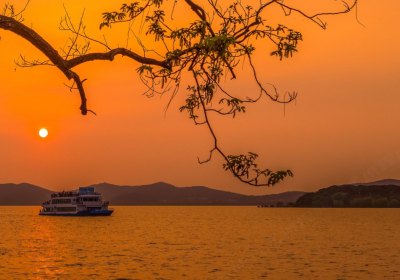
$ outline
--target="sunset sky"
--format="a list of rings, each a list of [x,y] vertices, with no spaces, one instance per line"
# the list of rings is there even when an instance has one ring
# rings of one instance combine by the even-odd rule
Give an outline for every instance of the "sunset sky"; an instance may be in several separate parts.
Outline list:
[[[229,154],[258,152],[260,166],[275,170],[291,169],[295,176],[276,186],[255,188],[241,183],[228,172],[222,169],[223,159],[216,154],[210,163],[199,165],[196,158],[206,159],[212,146],[212,138],[206,128],[193,125],[187,114],[178,111],[186,98],[186,80],[166,115],[164,109],[168,103],[170,94],[148,98],[142,95],[145,89],[136,72],[139,63],[119,56],[114,62],[91,62],[75,68],[81,78],[87,78],[85,85],[89,108],[99,115],[82,116],[79,110],[80,102],[78,93],[69,91],[62,83],[70,83],[56,67],[15,68],[14,61],[22,54],[29,60],[45,57],[28,42],[13,33],[0,29],[0,183],[31,183],[53,190],[67,190],[102,182],[129,185],[147,184],[162,181],[181,187],[195,185],[248,194],[268,194],[295,190],[312,191],[335,184],[371,181],[387,178],[400,179],[400,56],[397,49],[399,45],[400,5],[397,1],[360,1],[358,7],[358,18],[365,27],[357,22],[355,11],[345,15],[322,18],[329,23],[326,31],[296,14],[286,18],[280,9],[272,9],[263,14],[270,24],[281,23],[302,32],[304,41],[299,44],[299,52],[291,59],[280,60],[268,54],[275,49],[268,40],[256,42],[255,64],[261,82],[274,84],[281,92],[297,91],[299,96],[296,104],[287,105],[285,117],[283,106],[264,98],[258,104],[248,105],[246,114],[240,114],[236,118],[213,116],[212,120],[221,146]],[[84,8],[88,35],[101,39],[104,33],[111,47],[126,46],[127,24],[99,31],[102,12],[117,10],[124,1],[32,0],[24,14],[24,24],[30,26],[59,51],[70,34],[59,30],[60,18],[64,15],[63,2],[77,25]],[[238,80],[223,82],[224,86],[238,96],[257,96],[258,90],[249,68],[245,66],[237,72]],[[336,11],[344,9],[340,1],[322,0],[306,0],[298,7],[310,14],[317,11]],[[177,26],[196,20],[195,15],[183,1],[178,1],[174,16]],[[159,44],[153,46],[153,39],[143,33],[141,37],[147,48],[163,49]],[[142,55],[141,48],[131,37],[128,47]],[[49,131],[48,138],[40,138],[38,132],[43,127]],[[25,5],[25,0],[12,0],[18,10]],[[166,10],[169,16],[173,1],[169,0]],[[103,47],[93,46],[92,51],[104,51]],[[139,20],[133,29],[139,34]],[[289,5],[299,1],[285,1]],[[224,0],[222,6],[232,1]],[[258,1],[247,1],[257,5]],[[205,0],[197,1],[206,5]]]

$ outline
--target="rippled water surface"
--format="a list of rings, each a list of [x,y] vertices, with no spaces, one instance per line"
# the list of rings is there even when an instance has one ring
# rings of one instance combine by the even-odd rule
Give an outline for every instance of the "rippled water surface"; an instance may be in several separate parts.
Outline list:
[[[396,209],[274,209],[250,207],[116,207],[112,217],[50,217],[38,216],[39,207],[0,207],[0,279],[261,279],[338,279],[400,279],[400,211]]]

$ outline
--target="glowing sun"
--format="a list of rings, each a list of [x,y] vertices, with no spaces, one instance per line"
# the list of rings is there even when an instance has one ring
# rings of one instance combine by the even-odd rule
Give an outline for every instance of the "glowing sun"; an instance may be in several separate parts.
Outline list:
[[[39,133],[40,137],[44,138],[48,136],[48,132],[47,129],[41,128],[43,129],[40,129]]]

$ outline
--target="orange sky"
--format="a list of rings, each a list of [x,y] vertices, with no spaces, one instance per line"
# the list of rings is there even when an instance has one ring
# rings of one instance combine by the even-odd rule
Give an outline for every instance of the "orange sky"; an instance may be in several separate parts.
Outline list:
[[[397,52],[400,3],[388,0],[384,4],[374,1],[361,1],[358,10],[359,18],[366,28],[357,23],[354,12],[336,17],[324,17],[329,23],[326,31],[298,16],[283,17],[281,11],[274,9],[264,15],[272,25],[278,21],[302,32],[305,41],[299,44],[299,52],[294,58],[281,61],[268,55],[274,48],[266,41],[258,41],[255,62],[261,81],[273,84],[282,91],[299,91],[297,105],[289,104],[283,117],[283,107],[264,98],[260,103],[248,107],[247,113],[232,119],[228,117],[212,117],[213,122],[221,143],[227,154],[236,154],[254,151],[260,155],[259,164],[276,170],[290,168],[296,176],[272,188],[256,188],[241,184],[222,168],[222,159],[216,155],[211,163],[199,165],[196,157],[206,158],[213,142],[206,128],[194,126],[186,114],[178,111],[187,94],[183,85],[165,118],[163,110],[170,95],[150,99],[142,95],[144,88],[136,74],[137,62],[119,57],[113,62],[92,62],[75,68],[81,78],[88,78],[85,86],[88,97],[88,107],[99,115],[82,116],[79,111],[80,101],[77,92],[71,93],[63,84],[66,80],[60,71],[52,67],[38,67],[31,69],[15,69],[14,61],[21,53],[28,59],[44,58],[34,47],[10,32],[0,30],[0,124],[0,183],[15,182],[29,182],[52,190],[72,189],[94,183],[105,182],[134,185],[163,181],[179,186],[204,185],[213,188],[249,194],[263,194],[297,190],[312,191],[329,185],[400,177],[400,117],[399,72],[400,56]],[[85,18],[88,33],[100,38],[105,34],[111,46],[126,46],[126,25],[98,31],[102,12],[116,9],[125,1],[32,0],[25,14],[25,24],[31,26],[57,49],[64,45],[69,34],[58,30],[60,19],[64,14],[62,4],[65,3],[73,19],[79,20],[81,11],[86,7]],[[254,94],[258,91],[246,66],[236,80],[227,82],[224,86],[239,96]],[[337,1],[302,0],[302,8],[308,12],[342,8]],[[194,15],[180,0],[174,17],[181,23],[194,20]],[[49,130],[49,138],[41,139],[37,133],[42,126]],[[129,47],[140,53],[140,47],[132,40]],[[152,46],[152,39],[141,36],[147,47]],[[20,8],[25,1],[13,0],[13,4]],[[92,51],[104,49],[94,47]],[[297,3],[292,0],[284,3]]]

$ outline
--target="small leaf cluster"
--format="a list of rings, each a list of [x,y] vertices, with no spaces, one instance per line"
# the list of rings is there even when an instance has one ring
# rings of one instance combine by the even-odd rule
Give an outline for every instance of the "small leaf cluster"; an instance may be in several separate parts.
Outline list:
[[[162,10],[158,10],[154,11],[153,16],[146,16],[146,22],[150,23],[147,30],[146,35],[154,35],[155,37],[155,41],[164,40],[165,34],[166,36],[167,31],[163,26],[164,18],[166,13]]]
[[[186,110],[189,114],[190,117],[189,118],[193,119],[195,122],[198,117],[195,113],[195,109],[199,109],[200,107],[201,102],[197,94],[190,94],[186,100],[185,101],[185,105],[180,107],[180,112],[184,111]],[[193,91],[195,90],[194,87],[190,87],[189,85],[188,89],[189,91]]]
[[[170,37],[173,40],[178,40],[179,42],[179,46],[182,50],[184,48],[188,48],[192,47],[192,41],[198,38],[203,39],[206,33],[207,22],[203,21],[196,21],[192,23],[191,23],[189,27],[187,28],[182,28],[172,31]]]
[[[276,56],[280,58],[282,61],[283,57],[287,58],[292,57],[294,52],[299,52],[296,48],[298,44],[299,43],[297,42],[302,40],[302,34],[299,32],[289,29],[284,26],[280,25],[278,29],[278,36],[280,31],[284,33],[287,32],[289,33],[287,35],[283,37],[279,37],[279,42],[276,44],[278,48],[276,51],[271,52],[271,56]]]
[[[244,177],[249,178],[249,173],[252,168],[256,170],[258,165],[253,162],[258,158],[258,155],[254,153],[249,152],[249,155],[243,155],[235,156],[231,155],[227,156],[227,162],[223,164],[223,168],[226,170],[231,170],[235,174],[240,177]]]
[[[254,178],[246,182],[254,182],[255,185],[258,185],[259,178],[262,176],[268,178],[267,185],[269,186],[273,186],[281,181],[288,176],[293,178],[293,173],[291,170],[281,171],[277,171],[275,172],[268,169],[261,170],[255,162],[258,156],[259,155],[252,153],[250,151],[248,155],[241,155],[237,156],[229,155],[227,158],[227,163],[223,164],[224,169],[232,171],[234,175],[243,181],[242,177],[249,178],[250,170],[257,174]]]
[[[140,6],[140,2],[134,2],[130,4],[123,4],[120,9],[120,11],[109,12],[103,13],[103,21],[100,25],[100,30],[104,27],[110,27],[116,23],[129,21],[134,19],[142,13],[143,11],[152,6],[159,7],[163,4],[164,0],[147,0],[147,2],[144,6]]]
[[[227,106],[231,107],[230,113],[232,114],[233,118],[235,117],[237,112],[241,112],[245,113],[246,108],[244,107],[246,106],[242,106],[243,102],[243,101],[237,98],[233,98],[229,99],[225,98],[222,98],[219,103],[219,104],[223,104],[226,103],[227,105]]]

